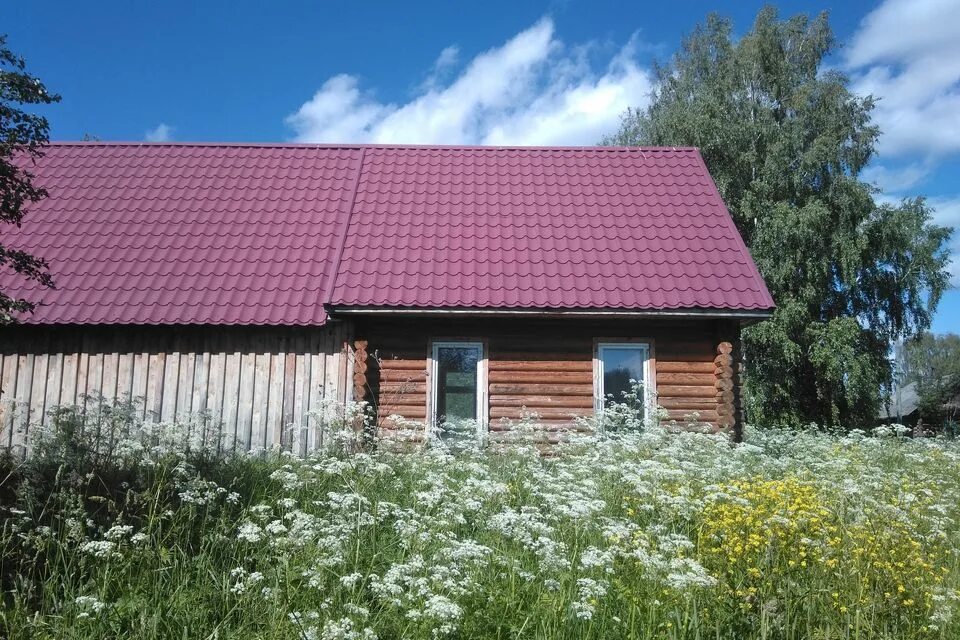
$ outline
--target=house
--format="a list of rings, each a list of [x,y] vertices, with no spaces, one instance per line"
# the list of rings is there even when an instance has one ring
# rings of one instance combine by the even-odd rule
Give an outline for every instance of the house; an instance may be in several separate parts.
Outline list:
[[[5,234],[5,241],[49,260],[57,289],[34,288],[4,274],[0,287],[41,303],[20,325],[2,328],[1,421],[8,444],[19,444],[54,405],[90,402],[93,396],[142,398],[143,416],[160,421],[203,413],[241,447],[280,446],[302,453],[317,445],[325,434],[308,416],[326,400],[367,400],[378,410],[378,425],[389,434],[395,415],[420,423],[472,421],[482,437],[511,428],[505,421],[536,411],[546,431],[591,413],[638,379],[675,421],[693,416],[715,429],[739,430],[738,340],[742,326],[770,316],[773,302],[696,148],[531,148],[349,145],[64,143],[51,145],[32,170],[50,197],[31,207],[21,230]]]

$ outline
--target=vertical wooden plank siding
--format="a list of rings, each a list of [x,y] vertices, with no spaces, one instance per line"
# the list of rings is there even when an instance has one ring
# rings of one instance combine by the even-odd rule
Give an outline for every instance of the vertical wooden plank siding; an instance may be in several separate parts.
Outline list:
[[[0,447],[21,449],[27,444],[32,426],[50,420],[50,410],[60,405],[79,405],[91,410],[99,398],[136,401],[143,417],[156,421],[186,420],[221,430],[222,443],[242,449],[279,446],[305,455],[325,439],[313,416],[326,396],[344,400],[345,373],[341,351],[351,328],[342,322],[323,327],[305,328],[233,327],[17,327],[0,337]]]

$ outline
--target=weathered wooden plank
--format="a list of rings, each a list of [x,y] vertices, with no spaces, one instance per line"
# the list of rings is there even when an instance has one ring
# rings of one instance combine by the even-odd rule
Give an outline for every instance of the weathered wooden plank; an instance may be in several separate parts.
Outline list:
[[[62,378],[58,404],[63,406],[74,405],[77,401],[77,395],[76,391],[79,374],[79,370],[80,356],[79,351],[74,350],[78,345],[68,343],[63,358]]]
[[[87,340],[83,339],[81,347],[82,351],[78,355],[77,375],[75,392],[76,396],[76,405],[85,411],[88,400],[86,396],[88,387],[87,382],[89,374],[89,353],[86,349],[87,344]]]
[[[256,352],[253,351],[241,354],[241,369],[239,381],[237,431],[237,449],[243,451],[248,450],[256,445],[253,440],[254,434],[254,422],[253,418],[254,396],[257,374],[256,366],[257,356]]]
[[[164,352],[150,354],[148,358],[147,387],[147,393],[145,403],[147,418],[154,421],[159,421],[163,419],[164,393],[164,386],[166,382],[167,357]]]
[[[178,420],[186,421],[191,419],[195,368],[196,359],[196,355],[188,345],[184,345],[184,349],[180,353],[180,360],[175,414]]]
[[[293,384],[292,416],[291,451],[299,455],[305,455],[307,451],[308,424],[306,407],[309,400],[309,356],[306,352],[308,347],[307,336],[299,333],[294,342],[293,350],[294,366],[292,386]]]
[[[34,359],[33,368],[33,376],[31,393],[29,402],[30,410],[28,419],[32,423],[39,424],[43,422],[45,411],[46,387],[48,380],[48,371],[50,355],[45,350],[41,353],[37,353]]]
[[[177,405],[177,399],[179,391],[180,370],[181,362],[181,355],[179,351],[175,351],[165,354],[161,399],[162,403],[161,421],[172,421],[176,419]]]
[[[270,368],[267,395],[267,446],[273,447],[281,445],[283,426],[284,374],[285,360],[285,351],[276,352],[276,348],[286,349],[272,340],[270,347],[273,352],[270,357]]]
[[[223,431],[228,444],[231,449],[235,449],[238,445],[238,420],[239,400],[241,385],[241,362],[242,354],[238,351],[233,351],[225,354],[222,408]]]
[[[270,360],[270,353],[262,351],[264,341],[261,337],[258,341],[261,346],[261,351],[257,353],[255,363],[252,402],[251,437],[250,448],[266,448],[268,444],[267,419],[267,411],[266,402],[269,396]]]
[[[50,412],[58,406],[59,406],[63,372],[63,363],[64,357],[62,352],[56,352],[49,355],[47,371],[46,394],[44,405],[44,413],[42,419],[43,424],[50,424]]]
[[[233,433],[224,433],[223,422],[223,405],[225,378],[225,366],[227,355],[219,350],[210,349],[209,357],[208,380],[207,384],[205,404],[212,425],[220,431],[225,443],[232,441]]]
[[[0,375],[0,442],[5,447],[11,447],[16,409],[16,393],[19,358],[17,353],[5,353],[0,356],[0,364],[2,364],[2,375]]]
[[[17,375],[15,395],[15,405],[14,428],[12,436],[12,447],[24,447],[27,441],[30,419],[30,406],[33,381],[35,354],[30,353],[20,353],[17,359]]]
[[[148,388],[150,380],[149,376],[150,370],[150,360],[151,356],[149,352],[142,350],[138,350],[133,355],[132,371],[131,394],[132,398],[139,401],[140,405],[140,415],[146,419],[152,407],[148,401]]]
[[[330,340],[328,330],[314,330],[308,339],[309,346],[309,393],[307,407],[307,411],[313,414],[308,421],[307,449],[311,451],[323,446],[323,427],[317,414],[320,410],[325,396],[325,370],[326,360],[324,353],[329,350]]]
[[[108,352],[103,354],[102,361],[102,380],[100,392],[105,400],[112,401],[118,397],[117,393],[119,373],[119,354],[115,352]]]
[[[190,410],[191,414],[198,415],[207,412],[207,404],[208,392],[210,359],[211,355],[208,350],[204,349],[204,351],[194,354],[194,370],[193,381],[191,385],[192,395],[190,402]]]
[[[135,396],[133,388],[133,371],[135,354],[131,352],[116,353],[116,378],[115,397],[122,399],[133,399]]]
[[[295,402],[297,385],[296,367],[297,363],[296,345],[296,338],[290,338],[287,351],[284,355],[283,371],[281,387],[281,394],[282,400],[280,445],[284,450],[293,451],[294,432],[296,428],[294,418],[296,414]]]

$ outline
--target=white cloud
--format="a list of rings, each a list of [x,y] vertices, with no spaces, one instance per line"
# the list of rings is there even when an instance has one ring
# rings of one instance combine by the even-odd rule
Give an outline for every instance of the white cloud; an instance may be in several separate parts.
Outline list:
[[[544,18],[502,45],[475,56],[457,75],[444,82],[441,72],[457,64],[459,49],[449,47],[440,54],[427,81],[413,98],[402,104],[383,103],[371,92],[361,90],[357,77],[343,74],[328,79],[316,94],[287,119],[297,140],[313,142],[355,142],[464,144],[595,144],[603,134],[615,131],[620,115],[629,106],[641,106],[647,103],[652,85],[650,74],[635,63],[635,39],[628,43],[599,71],[595,71],[587,59],[592,43],[569,50],[555,35],[553,21]]]
[[[145,132],[144,140],[148,142],[166,142],[172,140],[172,136],[174,128],[164,123],[160,123],[158,126]]]
[[[954,287],[960,287],[960,197],[949,198],[933,197],[928,199],[929,204],[934,210],[933,218],[935,223],[955,228],[949,243],[950,251],[952,258],[950,267],[952,283]]]
[[[434,69],[437,71],[443,71],[455,65],[459,59],[459,49],[456,45],[451,45],[442,50],[440,54],[434,63]]]
[[[846,54],[846,66],[851,73],[855,91],[880,98],[875,111],[875,118],[883,132],[878,147],[886,155],[920,154],[933,157],[960,152],[960,26],[960,0],[887,0],[863,19]]]
[[[929,163],[921,162],[914,162],[904,165],[893,167],[885,165],[875,164],[864,169],[860,177],[864,180],[878,187],[886,192],[899,192],[910,189],[920,183],[930,175],[931,167]]]

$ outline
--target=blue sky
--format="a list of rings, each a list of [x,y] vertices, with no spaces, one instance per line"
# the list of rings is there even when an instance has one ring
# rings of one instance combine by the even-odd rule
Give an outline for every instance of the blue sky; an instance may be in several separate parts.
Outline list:
[[[618,114],[628,105],[643,106],[651,87],[650,64],[674,51],[681,37],[713,9],[733,17],[738,31],[746,31],[762,2],[618,2],[570,0],[549,2],[385,2],[103,1],[92,3],[36,1],[3,4],[0,16],[12,47],[27,58],[30,69],[64,100],[46,110],[55,140],[71,140],[89,134],[105,140],[250,141],[361,141],[532,144],[590,144],[616,127]],[[883,2],[778,2],[781,15],[830,11],[833,28],[844,46],[830,63],[849,74],[856,89],[881,97],[875,117],[884,131],[878,156],[866,175],[891,198],[925,194],[937,208],[938,222],[960,226],[960,43],[960,0],[887,0]],[[933,330],[960,332],[960,289],[944,297]],[[960,285],[960,233],[952,242],[954,285]]]

